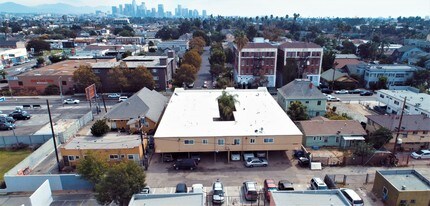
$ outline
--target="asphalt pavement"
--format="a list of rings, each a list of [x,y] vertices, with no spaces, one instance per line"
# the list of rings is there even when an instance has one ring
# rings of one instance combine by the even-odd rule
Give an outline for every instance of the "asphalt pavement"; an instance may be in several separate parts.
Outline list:
[[[205,47],[204,50],[203,54],[201,56],[202,59],[202,63],[199,71],[198,72],[196,81],[195,79],[194,88],[197,89],[201,89],[205,82],[206,80],[208,88],[212,88],[212,78],[210,72],[209,73],[210,67],[209,61],[210,53],[210,47]]]
[[[30,68],[36,64],[36,60],[34,59],[33,59],[28,62],[20,65],[13,66],[9,68],[4,69],[7,73],[7,77],[10,77],[15,76],[31,69],[33,68]]]

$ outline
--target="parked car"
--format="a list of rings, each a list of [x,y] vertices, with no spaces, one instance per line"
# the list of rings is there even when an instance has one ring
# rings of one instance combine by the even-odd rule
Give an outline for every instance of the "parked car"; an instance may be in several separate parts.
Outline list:
[[[364,203],[362,199],[354,190],[346,188],[341,188],[341,191],[342,193],[352,206],[364,206]]]
[[[120,96],[118,100],[118,102],[123,102],[127,100],[129,98],[126,96]]]
[[[1,123],[0,124],[0,130],[11,130],[16,128],[15,124],[7,122],[3,122]]]
[[[193,184],[191,188],[191,192],[194,193],[204,193],[204,188],[202,184]]]
[[[340,99],[331,95],[327,95],[327,101],[331,101],[336,102],[340,101]]]
[[[207,81],[205,81],[202,87],[203,88],[208,88],[208,84]]]
[[[298,159],[300,157],[305,157],[305,152],[302,150],[294,150],[293,152],[293,156]]]
[[[174,160],[173,155],[169,153],[167,154],[163,154],[163,162],[173,162]]]
[[[359,94],[364,90],[359,89],[355,89],[353,90],[349,90],[349,94]]]
[[[28,112],[21,110],[17,110],[13,111],[13,112],[8,115],[16,120],[27,120],[31,118],[31,116]]]
[[[310,163],[309,159],[305,157],[299,157],[298,160],[298,164],[302,167],[308,167]]]
[[[113,94],[109,94],[108,97],[109,98],[119,98],[121,95],[117,93],[111,93]]]
[[[372,96],[373,94],[373,92],[369,91],[362,91],[360,94],[360,96]]]
[[[287,180],[280,180],[278,183],[278,190],[288,190],[293,191],[294,189],[293,183]]]
[[[140,194],[150,194],[151,190],[149,186],[146,186],[141,190]]]
[[[268,161],[264,158],[250,158],[245,161],[245,166],[248,167],[267,167],[268,165]]]
[[[256,187],[257,183],[255,182],[249,181],[247,181],[243,183],[243,193],[246,200],[251,201],[256,201],[258,198],[258,192]]]
[[[184,183],[178,183],[176,186],[175,194],[176,193],[188,193],[188,189],[186,184]]]
[[[240,161],[241,159],[240,154],[236,153],[232,153],[231,156],[231,160],[234,161]]]
[[[317,177],[313,177],[315,178],[312,178],[310,182],[311,188],[313,190],[327,190],[328,188],[328,187],[322,179]]]
[[[331,89],[327,88],[323,88],[322,87],[321,92],[327,94],[332,94],[333,92]]]
[[[224,189],[223,185],[220,181],[219,178],[218,180],[214,182],[212,187],[213,191],[212,202],[216,204],[220,204],[224,203],[225,198],[224,195]]]
[[[189,84],[187,84],[188,89],[189,88],[193,88],[194,86],[194,82],[193,82]]]
[[[190,158],[191,156],[191,160],[192,158],[196,163],[198,165],[201,159],[199,154],[191,154]]]
[[[243,158],[245,161],[251,158],[254,158],[255,157],[253,153],[244,153],[243,156]]]
[[[349,93],[348,90],[347,90],[341,89],[343,90],[339,90],[335,91],[335,94],[348,94]]]
[[[15,123],[16,120],[13,118],[9,116],[2,114],[0,114],[0,122],[4,122]]]
[[[411,155],[410,156],[415,159],[429,159],[430,157],[430,150],[421,150],[411,153]]]
[[[197,168],[197,164],[195,160],[193,159],[179,159],[173,164],[173,168],[177,170],[182,169],[184,169],[193,170]]]
[[[63,104],[79,104],[80,102],[80,100],[74,99],[67,99],[65,100],[64,100]]]
[[[264,185],[263,192],[264,190],[266,201],[267,199],[270,203],[271,193],[273,191],[277,191],[277,187],[274,180],[272,179],[265,179],[264,181]]]

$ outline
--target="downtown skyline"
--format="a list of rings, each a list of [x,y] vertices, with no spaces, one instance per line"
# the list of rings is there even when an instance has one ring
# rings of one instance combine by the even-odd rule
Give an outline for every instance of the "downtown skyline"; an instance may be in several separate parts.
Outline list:
[[[358,1],[354,0],[329,0],[325,1],[317,0],[304,0],[300,1],[288,0],[272,0],[266,3],[256,0],[220,0],[216,1],[206,0],[160,0],[156,1],[144,1],[147,8],[158,8],[158,4],[164,4],[164,11],[171,11],[173,15],[178,4],[184,7],[198,10],[201,14],[201,10],[207,10],[207,14],[227,16],[247,16],[251,17],[268,15],[283,16],[287,14],[300,13],[300,17],[391,17],[395,18],[399,16],[418,16],[425,17],[430,16],[430,1],[426,0],[395,1],[381,0],[379,1],[365,0]],[[28,6],[32,6],[42,4],[65,3],[75,6],[86,6],[97,7],[101,6],[105,7],[105,11],[111,12],[111,7],[121,4],[131,4],[133,0],[122,0],[118,1],[114,0],[95,0],[90,2],[81,0],[70,1],[60,0],[15,0],[14,2]],[[0,3],[8,2],[10,0],[1,0]],[[138,6],[143,1],[137,1]]]

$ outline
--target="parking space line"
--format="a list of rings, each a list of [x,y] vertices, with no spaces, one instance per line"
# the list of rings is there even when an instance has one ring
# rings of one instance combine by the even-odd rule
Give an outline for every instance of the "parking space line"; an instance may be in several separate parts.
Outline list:
[[[173,193],[173,188],[170,188],[170,193]]]

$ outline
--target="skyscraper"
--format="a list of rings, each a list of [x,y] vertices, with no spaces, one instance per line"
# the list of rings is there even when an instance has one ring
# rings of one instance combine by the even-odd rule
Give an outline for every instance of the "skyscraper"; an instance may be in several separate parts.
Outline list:
[[[123,11],[123,6],[121,3],[119,6],[119,14],[125,14],[123,13],[124,9]]]
[[[136,16],[137,12],[137,9],[136,0],[133,0],[132,3],[132,9],[131,13],[133,13],[130,15],[135,16]]]
[[[119,13],[118,12],[118,8],[116,6],[112,6],[112,15],[118,15]]]
[[[182,6],[180,5],[178,5],[176,11],[178,13],[175,13],[176,18],[177,17],[181,17],[182,15]]]
[[[158,17],[162,18],[162,16],[163,18],[165,14],[164,13],[164,5],[162,4],[158,4]]]
[[[206,10],[202,10],[202,18],[206,18],[207,16],[207,11]]]

